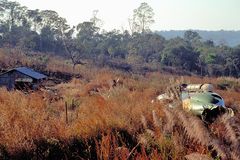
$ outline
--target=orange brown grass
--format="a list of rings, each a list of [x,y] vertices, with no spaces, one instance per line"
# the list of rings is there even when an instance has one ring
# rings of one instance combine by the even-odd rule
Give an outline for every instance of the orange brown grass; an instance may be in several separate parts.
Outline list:
[[[181,110],[171,110],[167,108],[168,102],[161,103],[156,101],[156,96],[164,91],[170,83],[202,83],[209,82],[217,86],[220,80],[213,78],[204,78],[184,76],[182,77],[167,75],[160,73],[150,73],[145,76],[115,72],[108,69],[90,70],[78,68],[75,72],[79,73],[86,78],[78,79],[76,78],[69,82],[54,86],[54,90],[57,90],[57,94],[43,91],[27,94],[17,91],[8,91],[0,88],[0,145],[5,147],[9,155],[13,155],[22,150],[26,150],[29,152],[39,152],[39,148],[44,147],[38,142],[42,140],[51,146],[44,146],[51,151],[51,147],[56,147],[67,156],[72,157],[79,154],[72,151],[73,142],[76,138],[83,148],[87,145],[85,159],[91,159],[91,156],[100,159],[184,159],[186,155],[197,152],[205,155],[209,157],[214,157],[231,158],[235,157],[238,150],[238,141],[233,141],[234,137],[238,139],[238,128],[234,128],[238,122],[238,113],[234,121],[224,121],[221,123],[216,123],[209,127],[206,127],[201,120],[196,117]],[[224,98],[227,105],[238,105],[240,96],[236,91],[230,90],[217,90]],[[225,143],[226,139],[231,143],[233,152],[229,154],[228,144]],[[112,86],[112,81],[119,78],[122,83]],[[233,134],[233,136],[223,136],[224,132]],[[70,67],[65,67],[64,71],[70,70]],[[62,98],[53,98],[50,96],[58,96]],[[40,154],[45,158],[49,155]],[[226,127],[221,128],[222,124]],[[50,67],[54,70],[54,66]],[[218,152],[214,156],[214,152]]]

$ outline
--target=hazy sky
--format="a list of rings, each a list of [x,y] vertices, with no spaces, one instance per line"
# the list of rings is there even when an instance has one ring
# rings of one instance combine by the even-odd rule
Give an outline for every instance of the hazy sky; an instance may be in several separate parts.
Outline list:
[[[40,10],[48,9],[57,11],[59,15],[67,19],[68,23],[72,25],[76,25],[80,22],[86,21],[91,18],[93,10],[99,10],[99,18],[103,20],[104,22],[103,28],[108,30],[115,29],[122,29],[120,28],[128,29],[128,23],[127,19],[131,17],[134,9],[140,6],[141,2],[146,2],[153,8],[155,15],[155,24],[152,25],[151,30],[168,30],[177,29],[181,30],[186,29],[194,29],[217,30],[223,29],[226,30],[240,30],[240,0],[144,0],[146,1],[138,0],[70,0],[15,0],[31,9],[42,9]]]

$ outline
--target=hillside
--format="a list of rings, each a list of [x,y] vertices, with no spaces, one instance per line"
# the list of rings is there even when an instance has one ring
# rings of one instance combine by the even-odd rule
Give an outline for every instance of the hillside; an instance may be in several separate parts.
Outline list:
[[[24,94],[18,91],[9,92],[0,88],[0,115],[1,119],[0,132],[0,159],[7,159],[98,159],[166,159],[184,159],[185,156],[192,157],[197,154],[198,157],[221,157],[224,159],[238,159],[239,131],[239,108],[235,106],[239,104],[239,95],[233,87],[226,91],[218,89],[217,91],[225,98],[226,104],[234,109],[235,113],[235,117],[230,119],[225,115],[212,124],[207,126],[197,117],[185,112],[179,108],[175,110],[167,107],[168,102],[153,102],[158,93],[163,93],[166,88],[166,84],[170,85],[169,81],[173,80],[175,81],[180,80],[191,83],[197,83],[212,82],[216,87],[224,81],[231,83],[239,83],[239,81],[233,79],[223,78],[216,79],[210,78],[203,79],[198,77],[182,77],[167,75],[156,73],[149,74],[143,77],[138,75],[132,75],[106,69],[91,69],[81,72],[84,78],[78,79],[74,79],[67,83],[63,83],[55,86],[50,90],[44,90],[37,92],[28,94]],[[112,88],[111,81],[115,79],[119,79],[122,81],[116,87]],[[68,111],[64,108],[68,106]]]
[[[0,0],[0,160],[20,160],[24,159],[43,160],[151,160],[211,160],[240,160],[240,144],[240,44],[240,31],[165,31],[156,33],[151,31],[145,23],[137,22],[134,17],[142,18],[142,12],[134,13],[145,8],[151,12],[151,8],[144,2],[139,8],[134,10],[133,20],[131,30],[121,30],[104,31],[97,15],[97,11],[93,11],[93,17],[74,26],[70,25],[67,20],[55,11],[51,10],[33,10],[18,3],[6,0]],[[207,39],[212,39],[218,44],[230,44],[228,45],[216,45]],[[153,17],[151,16],[149,22],[153,23]],[[19,69],[15,67],[28,67]],[[79,15],[75,13],[70,16]]]
[[[119,160],[126,159],[171,159],[175,160],[187,158],[190,159],[200,158],[211,159],[211,157],[217,159],[231,159],[238,160],[239,147],[240,117],[239,112],[240,96],[239,98],[240,83],[238,79],[224,77],[216,78],[212,78],[192,76],[179,76],[165,73],[155,72],[149,72],[144,75],[136,74],[108,68],[99,68],[92,66],[79,65],[73,70],[72,66],[63,59],[52,56],[44,66],[42,65],[47,61],[41,61],[43,57],[26,57],[18,55],[14,52],[18,57],[17,62],[40,69],[49,73],[57,72],[62,74],[71,73],[71,75],[81,75],[69,80],[65,81],[63,76],[61,83],[45,87],[35,92],[24,93],[18,90],[10,92],[3,88],[0,89],[0,159],[98,159],[102,160],[113,159]],[[234,110],[235,116],[231,118],[226,115],[221,116],[213,124],[206,124],[199,118],[181,109],[180,103],[175,110],[166,106],[172,101],[166,101],[162,102],[156,101],[156,97],[160,94],[165,92],[168,87],[181,83],[211,83],[215,86],[216,92],[220,94],[224,98],[226,105]],[[2,57],[5,61],[1,64],[6,66],[14,63],[14,60],[2,53]],[[49,78],[52,78],[50,73]]]
[[[198,32],[200,36],[201,36],[203,40],[213,40],[215,44],[219,45],[217,44],[225,43],[225,44],[233,47],[239,45],[240,43],[240,31],[226,31],[222,30],[218,31],[213,31],[197,30],[193,30],[197,32]],[[167,39],[171,39],[177,37],[177,36],[182,37],[186,31],[187,30],[171,30],[169,31],[157,31],[157,33],[163,36]]]

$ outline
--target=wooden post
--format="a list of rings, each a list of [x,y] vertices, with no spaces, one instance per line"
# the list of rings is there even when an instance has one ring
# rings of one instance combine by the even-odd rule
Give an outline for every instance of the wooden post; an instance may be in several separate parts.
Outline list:
[[[68,106],[66,101],[65,104],[65,112],[66,120],[66,124],[68,124]]]
[[[75,107],[74,104],[74,99],[73,98],[71,104],[71,108],[73,111]]]

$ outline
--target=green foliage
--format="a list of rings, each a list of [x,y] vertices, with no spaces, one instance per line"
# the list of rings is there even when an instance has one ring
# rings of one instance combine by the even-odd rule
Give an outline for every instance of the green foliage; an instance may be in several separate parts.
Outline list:
[[[197,32],[189,30],[185,32],[184,35],[184,39],[190,42],[198,41],[202,38],[200,36]]]
[[[161,57],[161,63],[168,66],[172,66],[192,71],[197,69],[197,62],[199,55],[199,53],[194,51],[194,50],[189,44],[185,42],[180,38],[177,38],[170,40],[164,49],[162,54]]]
[[[154,22],[154,13],[152,8],[146,3],[142,3],[134,12],[132,19],[129,19],[129,23],[130,31],[124,31],[114,30],[106,32],[101,29],[103,22],[97,16],[99,10],[93,10],[93,15],[89,21],[81,22],[77,26],[70,27],[65,18],[59,16],[57,12],[50,10],[31,10],[24,6],[21,6],[19,3],[5,0],[0,1],[0,47],[15,47],[25,51],[45,52],[66,57],[71,60],[73,68],[79,64],[84,64],[85,59],[90,60],[99,66],[103,66],[107,65],[114,68],[113,61],[117,61],[127,65],[130,69],[129,65],[136,66],[143,68],[148,65],[148,70],[169,66],[174,70],[182,70],[193,72],[203,76],[206,75],[216,76],[223,75],[240,77],[240,46],[231,48],[223,44],[217,46],[210,40],[204,41],[196,31],[189,30],[184,33],[184,38],[176,38],[167,40],[158,34],[151,32],[150,27]]]
[[[211,64],[215,63],[217,57],[216,53],[210,53],[206,55],[205,60],[205,61],[207,64]]]

